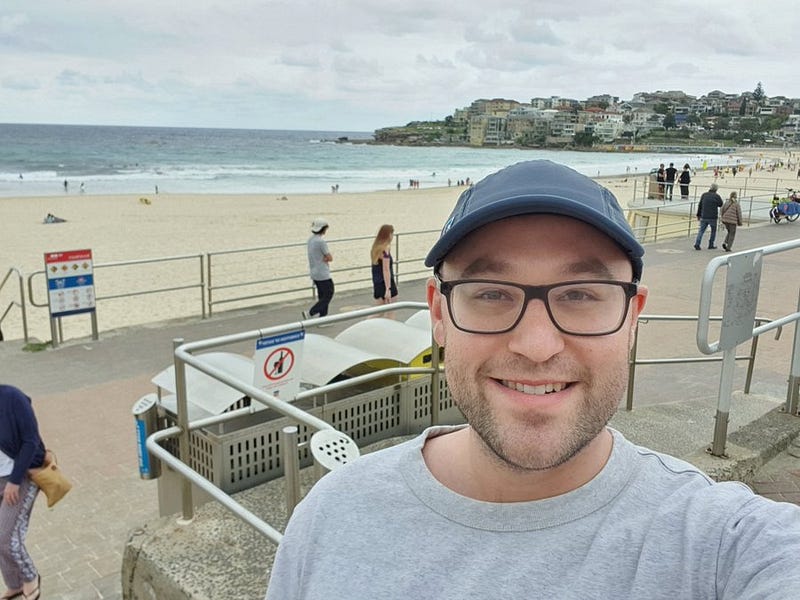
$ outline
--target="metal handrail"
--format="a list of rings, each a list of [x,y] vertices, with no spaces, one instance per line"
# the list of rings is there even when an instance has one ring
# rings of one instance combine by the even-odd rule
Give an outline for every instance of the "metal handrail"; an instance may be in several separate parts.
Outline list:
[[[0,284],[0,292],[13,273],[16,274],[19,286],[19,302],[13,301],[9,303],[2,315],[0,315],[0,326],[4,320],[14,306],[19,306],[21,310],[21,314],[23,330],[23,337],[26,344],[29,340],[26,306],[24,288],[24,276],[21,270],[15,267],[10,267]]]
[[[653,321],[674,322],[697,322],[700,318],[695,315],[647,315],[643,314],[638,317],[638,322],[634,332],[634,338],[629,358],[629,374],[626,398],[626,411],[632,411],[635,380],[636,365],[679,364],[684,364],[710,362],[722,362],[724,357],[688,357],[649,359],[638,359],[639,325]],[[749,394],[752,381],[752,377],[758,344],[758,338],[756,334],[751,340],[750,352],[743,356],[736,356],[734,360],[744,360],[748,361],[747,371],[745,379],[744,393]],[[754,322],[758,324],[770,323],[770,319],[756,317]],[[776,331],[775,340],[779,339],[783,329],[779,326]],[[712,321],[722,321],[722,316],[708,317]]]
[[[314,287],[309,285],[309,275],[304,271],[297,274],[272,277],[259,277],[216,285],[215,266],[218,262],[216,258],[223,256],[242,255],[260,252],[273,253],[280,251],[292,251],[294,256],[303,257],[297,261],[305,260],[307,242],[295,242],[288,244],[269,245],[217,251],[206,253],[206,270],[208,315],[212,315],[214,306],[274,296],[292,296],[311,289],[313,295]],[[401,253],[401,239],[415,235],[427,235],[439,233],[438,229],[405,232],[396,232],[394,237],[395,245],[394,255],[395,277],[399,283],[403,276],[430,272],[427,268],[419,267],[424,257],[403,257]],[[285,287],[272,291],[260,291],[256,293],[233,296],[219,299],[215,298],[215,292],[257,286],[265,286],[292,281],[303,281],[304,285],[297,287]],[[339,276],[365,272],[364,263],[360,262],[332,269],[332,275]],[[346,288],[371,281],[371,276],[365,277],[336,277],[337,287]],[[358,236],[354,237],[332,239],[328,241],[329,246],[338,246],[355,242],[371,242],[374,236]],[[407,273],[404,267],[408,265],[418,265]]]
[[[174,341],[177,425],[147,436],[146,447],[151,453],[166,462],[182,475],[184,484],[182,488],[182,523],[191,522],[194,514],[191,486],[193,484],[208,492],[226,508],[253,526],[273,542],[279,543],[281,536],[274,528],[253,514],[189,466],[189,432],[194,429],[216,423],[221,423],[252,412],[253,406],[194,421],[189,421],[185,371],[186,364],[239,391],[243,394],[283,415],[304,424],[312,430],[335,429],[329,423],[248,383],[236,379],[224,371],[206,363],[201,356],[194,356],[196,352],[303,329],[372,316],[385,312],[407,309],[428,309],[427,303],[419,302],[400,302],[330,316],[217,337],[188,343],[178,340]],[[432,379],[432,398],[438,398],[437,385],[434,381],[438,374],[438,361],[431,367],[394,367],[336,382],[298,393],[296,400],[340,390],[390,375],[428,374]],[[161,440],[179,437],[179,456],[175,457],[160,445]],[[291,450],[281,446],[282,461],[286,464],[299,447]],[[295,491],[286,488],[287,498]],[[436,413],[432,410],[432,420]]]
[[[189,466],[188,434],[192,430],[227,421],[255,412],[255,405],[192,421],[188,421],[185,375],[185,366],[189,365],[211,377],[226,384],[283,415],[303,423],[312,429],[333,429],[332,425],[248,383],[234,379],[231,375],[205,362],[202,355],[196,357],[193,353],[291,331],[372,316],[378,313],[406,309],[426,309],[428,304],[417,302],[401,302],[354,311],[348,313],[222,336],[185,344],[180,340],[175,341],[175,367],[178,425],[152,434],[146,439],[146,447],[155,456],[164,461],[183,477],[182,499],[183,511],[179,523],[190,523],[194,516],[191,483],[208,493],[228,510],[252,526],[276,545],[283,538],[280,532],[244,507]],[[427,374],[431,376],[431,408],[438,406],[438,383],[432,383],[441,373],[435,340],[432,340],[432,367],[392,367],[300,392],[296,396],[294,401],[322,395],[393,375]],[[636,365],[719,361],[713,357],[691,357],[667,359],[637,359],[638,330],[637,326],[629,366],[631,375],[628,392],[632,394]],[[293,440],[293,444],[281,443],[281,462],[288,467],[296,461],[297,451],[308,443],[296,444],[296,429],[281,440]],[[294,472],[284,489],[289,513],[299,498],[299,483]],[[640,315],[639,324],[654,321],[698,321],[698,316],[666,315]],[[185,435],[187,443],[181,447],[177,457],[161,446],[161,441]],[[746,389],[749,390],[757,347],[757,336],[752,342],[750,355],[739,358],[749,361]],[[432,423],[438,422],[436,412],[431,410]],[[768,319],[757,317],[756,323],[769,323]],[[776,325],[776,340],[780,336],[781,328]],[[722,317],[710,317],[712,321]]]
[[[189,289],[200,288],[200,301],[202,318],[206,318],[205,307],[205,301],[204,258],[204,254],[188,254],[182,255],[101,263],[92,265],[94,270],[101,270],[106,268],[121,267],[146,264],[152,264],[181,261],[195,259],[199,260],[199,282],[186,285],[139,290],[117,294],[99,295],[95,297],[96,302],[107,300],[166,292],[178,291]],[[48,306],[49,302],[35,302],[33,281],[34,277],[47,275],[45,270],[38,270],[31,273],[28,277],[28,295],[32,306],[43,308]]]
[[[746,312],[750,307],[755,308],[760,280],[761,267],[764,256],[800,248],[800,240],[793,240],[750,250],[724,255],[712,258],[705,269],[701,285],[696,340],[698,349],[706,355],[723,351],[723,361],[718,398],[714,436],[710,453],[715,456],[723,456],[727,437],[727,425],[730,408],[736,344],[744,334],[739,327],[733,327],[734,323],[746,317]],[[721,268],[747,267],[749,290],[739,289],[726,280],[727,285],[735,292],[743,292],[744,297],[736,299],[726,311],[730,312],[731,325],[729,329],[735,330],[735,339],[719,340],[712,343],[709,339],[709,328],[712,292],[716,275]],[[795,323],[794,342],[786,404],[786,413],[797,416],[800,399],[800,298],[796,311],[755,327],[747,334],[751,338],[790,323]]]

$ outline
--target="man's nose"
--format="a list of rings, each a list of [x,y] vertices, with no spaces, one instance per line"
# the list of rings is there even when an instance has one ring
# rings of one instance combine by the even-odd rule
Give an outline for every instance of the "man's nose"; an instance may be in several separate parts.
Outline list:
[[[509,334],[508,346],[511,351],[526,357],[530,360],[536,362],[544,362],[564,349],[564,335],[555,325],[551,319],[543,300],[533,299],[528,302],[521,320]]]

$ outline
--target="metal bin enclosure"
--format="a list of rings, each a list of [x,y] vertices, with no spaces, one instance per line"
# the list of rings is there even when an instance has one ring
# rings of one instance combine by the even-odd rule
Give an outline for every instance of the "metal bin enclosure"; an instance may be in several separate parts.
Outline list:
[[[279,449],[280,431],[288,425],[299,426],[298,443],[305,443],[314,432],[288,418],[278,416],[269,409],[226,423],[224,429],[211,427],[190,432],[191,453],[189,466],[227,493],[238,492],[283,475]],[[311,398],[312,407],[306,410],[330,423],[338,430],[348,435],[360,446],[396,436],[415,434],[430,425],[430,378],[424,377],[368,391],[330,402],[322,396]],[[456,424],[465,422],[463,416],[453,403],[445,382],[442,377],[439,398],[440,424]],[[312,465],[312,458],[307,448],[299,450],[300,466]],[[173,454],[178,455],[177,439],[167,441],[165,445]],[[167,413],[167,426],[176,425],[175,415]]]
[[[284,475],[279,449],[281,431],[288,426],[298,426],[298,443],[305,444],[315,432],[256,402],[258,410],[226,422],[203,427],[190,432],[190,451],[189,466],[226,493],[235,493]],[[293,402],[298,407],[324,420],[362,446],[392,437],[418,433],[431,424],[431,379],[423,375],[401,378],[395,375],[350,388],[316,395]],[[379,342],[374,350],[345,342],[314,334],[306,334],[300,375],[302,387],[309,389],[337,380],[398,365],[429,366],[431,358],[431,331],[384,319],[368,319],[349,328],[351,339],[372,338]],[[250,405],[250,400],[238,391],[192,368],[186,368],[189,421]],[[230,374],[236,379],[253,384],[253,360],[243,356],[227,353],[198,354],[198,358]],[[463,415],[452,403],[446,382],[442,376],[439,389],[439,424],[464,423]],[[162,421],[166,427],[177,425],[176,402],[173,393],[160,399]],[[152,379],[162,390],[175,391],[174,368],[170,366]],[[168,497],[179,481],[171,477],[168,482],[162,477],[159,481],[159,496]],[[298,451],[301,465],[308,466],[314,461],[306,446]],[[164,441],[164,447],[174,455],[179,456],[177,437]]]

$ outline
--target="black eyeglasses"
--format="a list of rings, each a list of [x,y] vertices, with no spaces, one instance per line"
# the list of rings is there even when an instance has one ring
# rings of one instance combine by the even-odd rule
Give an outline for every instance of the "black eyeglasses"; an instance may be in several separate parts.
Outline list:
[[[558,330],[566,334],[581,336],[600,336],[615,333],[621,328],[629,308],[629,302],[637,293],[638,287],[636,283],[605,280],[576,280],[547,285],[530,286],[501,281],[478,279],[443,281],[437,272],[440,292],[446,297],[449,314],[456,328],[469,333],[498,334],[510,331],[520,322],[530,301],[536,299],[542,301],[552,322]]]

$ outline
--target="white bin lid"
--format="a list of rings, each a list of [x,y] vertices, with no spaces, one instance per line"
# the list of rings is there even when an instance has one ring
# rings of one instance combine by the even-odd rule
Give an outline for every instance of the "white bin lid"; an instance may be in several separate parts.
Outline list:
[[[326,336],[310,333],[306,333],[304,341],[302,362],[300,374],[301,382],[319,386],[325,385],[341,374],[363,366],[363,371],[374,371],[395,366],[395,361],[388,356],[362,350],[342,343]]]
[[[391,319],[381,318],[369,318],[354,324],[335,337],[337,341],[364,351],[383,355],[405,364],[409,364],[422,353],[431,348],[431,337],[430,330],[424,330]]]
[[[405,321],[406,325],[424,330],[430,335],[431,331],[430,310],[420,310],[412,315]]]
[[[187,403],[196,406],[209,414],[203,416],[209,416],[221,414],[244,396],[241,392],[199,371],[188,364],[186,369]],[[239,354],[224,352],[211,352],[196,356],[201,360],[239,380],[249,384],[253,383],[254,364],[251,358]],[[155,385],[173,394],[176,393],[174,366],[173,364],[156,375],[151,380]]]
[[[188,419],[190,422],[209,417],[216,416],[189,401],[187,404]],[[172,414],[177,415],[177,397],[171,393],[170,395],[163,397],[160,402],[161,406]]]

